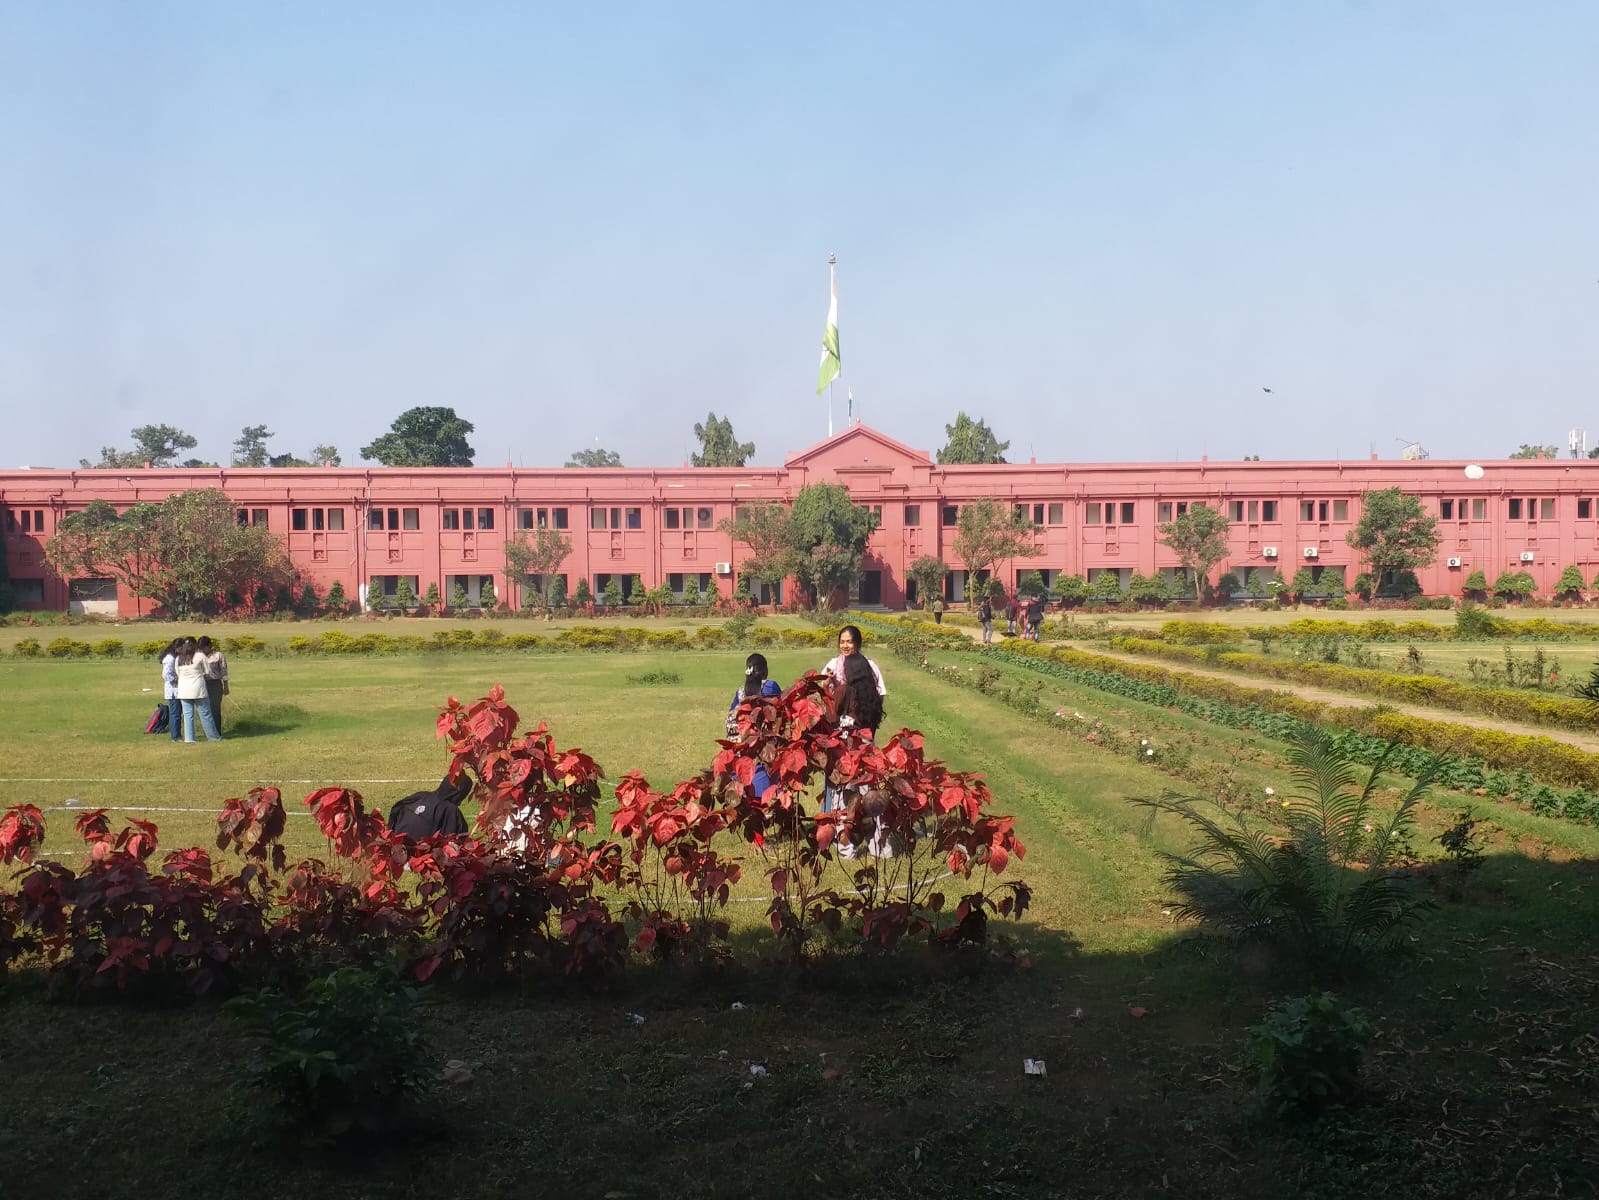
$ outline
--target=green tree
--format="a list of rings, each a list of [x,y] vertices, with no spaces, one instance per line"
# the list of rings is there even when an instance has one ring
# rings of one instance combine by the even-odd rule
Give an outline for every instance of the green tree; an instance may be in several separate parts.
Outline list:
[[[604,605],[609,608],[616,608],[621,606],[623,602],[623,596],[618,576],[613,574],[609,578],[602,592],[602,597]]]
[[[1203,503],[1194,503],[1175,519],[1157,526],[1157,539],[1176,554],[1180,562],[1193,575],[1196,602],[1202,602],[1212,569],[1227,556],[1230,521],[1224,513]]]
[[[233,444],[232,464],[236,466],[261,467],[266,466],[268,461],[266,442],[274,436],[265,424],[244,427],[239,438]]]
[[[1480,598],[1487,593],[1488,585],[1484,571],[1479,568],[1470,572],[1465,579],[1463,585],[1463,593],[1468,596]]]
[[[366,594],[366,608],[373,612],[381,612],[388,607],[389,601],[384,595],[382,583],[378,578],[374,577],[369,583]]]
[[[131,431],[135,447],[127,451],[119,451],[111,447],[102,447],[100,463],[92,463],[86,459],[79,460],[82,467],[94,469],[114,468],[119,469],[139,468],[147,464],[152,467],[169,467],[175,465],[180,450],[191,449],[198,444],[195,438],[174,427],[162,424],[137,427]],[[195,459],[186,465],[206,466]]]
[[[1090,588],[1085,578],[1079,574],[1063,574],[1057,576],[1052,590],[1054,595],[1064,606],[1075,607],[1083,603],[1090,594]]]
[[[505,549],[508,576],[524,587],[528,576],[539,576],[543,582],[542,603],[546,609],[554,607],[554,589],[559,582],[558,571],[572,552],[572,543],[556,529],[546,527],[530,531],[520,531],[507,542]]]
[[[1364,553],[1373,575],[1380,580],[1385,573],[1422,568],[1433,562],[1441,537],[1437,530],[1438,519],[1424,512],[1419,499],[1395,487],[1363,494],[1361,517],[1346,538],[1350,546]]]
[[[682,597],[682,601],[685,606],[696,607],[702,603],[701,593],[698,575],[691,573],[685,576]]]
[[[996,562],[1022,557],[1034,557],[1041,553],[1032,541],[1035,527],[1022,510],[994,497],[983,497],[961,508],[951,549],[953,556],[964,564],[969,578],[975,580],[984,572],[990,572]]]
[[[121,515],[103,499],[92,502],[83,511],[65,516],[45,550],[48,561],[62,578],[107,575],[137,595],[151,599],[177,619],[215,611],[229,593],[247,594],[255,587],[273,588],[293,577],[284,545],[263,526],[239,526],[233,502],[216,488],[177,493],[160,502],[136,504]]]
[[[306,581],[303,586],[298,604],[297,611],[306,616],[315,616],[318,612],[322,603],[313,581]]]
[[[943,594],[943,583],[948,571],[946,564],[935,555],[923,555],[912,562],[907,570],[907,576],[915,585],[918,599],[924,606]]]
[[[320,466],[337,467],[341,465],[341,457],[336,446],[325,444],[321,444],[312,448],[311,459],[314,465]]]
[[[1318,594],[1313,568],[1306,566],[1301,566],[1295,573],[1288,586],[1288,592],[1299,599]]]
[[[456,581],[451,588],[449,596],[449,606],[455,613],[467,609],[469,602],[464,583],[461,578],[457,577]]]
[[[1028,570],[1021,575],[1017,584],[1017,591],[1019,595],[1043,597],[1049,595],[1049,590],[1040,571],[1036,570]]]
[[[750,585],[751,575],[741,565],[733,595],[734,600],[741,604],[747,605],[753,602]]]
[[[1557,447],[1551,444],[1540,445],[1523,443],[1517,450],[1509,455],[1509,459],[1552,459],[1557,457],[1558,453]]]
[[[266,465],[276,469],[296,467],[304,468],[318,465],[308,460],[303,459],[291,453],[270,456]]]
[[[792,551],[791,517],[789,508],[776,503],[762,502],[738,509],[736,517],[720,522],[718,528],[735,542],[745,544],[751,552],[740,564],[740,578],[750,578],[759,583],[776,584],[791,573]]]
[[[401,575],[397,583],[393,606],[403,611],[415,608],[418,602],[417,596],[409,576]]]
[[[648,593],[640,576],[634,573],[630,579],[626,594],[626,602],[633,606],[643,606],[648,600]]]
[[[1105,569],[1100,571],[1097,577],[1090,586],[1091,597],[1098,603],[1117,604],[1123,600],[1123,593],[1119,571],[1112,569]]]
[[[1564,569],[1555,586],[1554,591],[1555,595],[1571,599],[1580,599],[1585,586],[1584,578],[1580,569],[1574,565],[1569,565]]]
[[[691,464],[695,467],[743,467],[754,452],[754,443],[739,443],[734,433],[730,418],[718,419],[713,410],[704,424],[695,423],[694,434],[701,444],[701,451],[691,455]]]
[[[474,430],[473,424],[459,417],[452,407],[415,407],[401,414],[392,424],[391,430],[360,450],[362,456],[392,467],[471,467],[475,452],[466,439]]]
[[[486,611],[492,611],[496,608],[498,603],[496,591],[492,577],[483,579],[480,589],[479,606]]]
[[[1165,581],[1158,573],[1147,576],[1134,572],[1130,578],[1127,596],[1133,600],[1145,604],[1163,603],[1167,598],[1167,590]]]
[[[618,453],[600,448],[593,448],[574,451],[565,465],[566,467],[589,468],[620,467],[624,465]]]
[[[870,510],[854,503],[844,485],[819,483],[806,485],[796,494],[789,516],[789,543],[793,576],[812,599],[813,607],[821,609],[829,606],[835,592],[846,589],[859,575],[866,543],[879,520]]]
[[[1010,442],[999,442],[984,420],[974,420],[961,410],[952,425],[946,425],[947,444],[936,453],[939,464],[984,464],[1005,462],[1003,455]]]
[[[346,613],[349,603],[342,582],[336,580],[330,587],[326,599],[326,607],[328,612],[335,616],[342,616]]]
[[[421,602],[432,611],[436,611],[442,603],[437,581],[430,581]]]
[[[1496,578],[1492,589],[1494,593],[1506,599],[1518,600],[1536,592],[1536,580],[1528,571],[1511,571],[1507,569]]]
[[[587,576],[579,578],[573,597],[574,604],[581,608],[593,603],[593,595]]]

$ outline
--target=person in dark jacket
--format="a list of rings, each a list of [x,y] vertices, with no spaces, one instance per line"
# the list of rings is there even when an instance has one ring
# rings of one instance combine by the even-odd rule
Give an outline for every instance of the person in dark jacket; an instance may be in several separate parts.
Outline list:
[[[388,822],[390,829],[419,841],[438,834],[459,835],[468,833],[468,825],[460,807],[473,791],[472,779],[464,772],[453,782],[447,775],[435,790],[414,793],[397,802],[390,811]]]

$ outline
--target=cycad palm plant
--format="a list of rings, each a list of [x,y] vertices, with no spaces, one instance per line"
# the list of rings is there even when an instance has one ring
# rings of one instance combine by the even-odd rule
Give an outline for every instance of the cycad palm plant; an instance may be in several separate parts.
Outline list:
[[[1287,755],[1296,785],[1281,809],[1286,831],[1256,823],[1201,798],[1174,795],[1134,801],[1141,806],[1177,816],[1199,833],[1198,843],[1184,855],[1166,854],[1165,882],[1176,895],[1175,914],[1200,922],[1199,936],[1264,944],[1321,978],[1341,975],[1369,952],[1389,946],[1430,904],[1396,861],[1414,820],[1414,811],[1437,770],[1437,759],[1415,782],[1386,821],[1372,819],[1372,798],[1393,745],[1360,780],[1356,765],[1325,730],[1307,726]]]

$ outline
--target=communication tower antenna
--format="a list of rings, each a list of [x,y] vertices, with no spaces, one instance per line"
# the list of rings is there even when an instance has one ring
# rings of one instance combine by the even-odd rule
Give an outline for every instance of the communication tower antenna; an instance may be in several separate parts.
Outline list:
[[[1571,459],[1585,458],[1587,453],[1586,436],[1586,429],[1573,428],[1569,431],[1568,442]]]

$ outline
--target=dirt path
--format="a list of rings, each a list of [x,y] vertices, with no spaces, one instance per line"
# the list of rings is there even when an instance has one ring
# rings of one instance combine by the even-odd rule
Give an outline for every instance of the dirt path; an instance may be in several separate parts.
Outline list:
[[[1108,647],[1096,641],[1061,640],[1050,643],[1114,659],[1146,666],[1155,665],[1174,671],[1226,681],[1235,685],[1282,691],[1316,702],[1343,708],[1360,708],[1379,703],[1405,715],[1528,736],[1540,736],[1577,747],[1589,753],[1599,753],[1599,735],[1509,722],[1478,715],[1299,685],[1279,680],[1264,680],[1242,673],[1145,657]],[[978,639],[981,631],[957,626],[960,631]]]

